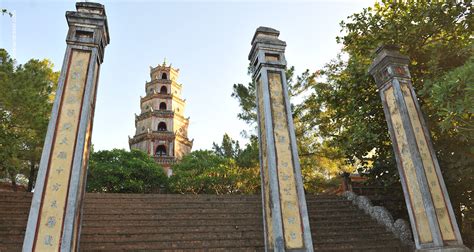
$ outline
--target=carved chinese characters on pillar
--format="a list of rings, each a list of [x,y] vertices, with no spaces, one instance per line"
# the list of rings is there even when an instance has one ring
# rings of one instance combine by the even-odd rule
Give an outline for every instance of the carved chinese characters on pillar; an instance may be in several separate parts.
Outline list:
[[[90,52],[76,50],[72,50],[68,70],[67,78],[65,82],[54,138],[48,169],[45,188],[43,194],[43,201],[39,216],[40,216],[37,234],[38,238],[35,246],[35,250],[40,251],[59,251],[60,242],[54,237],[61,237],[65,207],[66,206],[68,185],[74,156],[75,145],[82,103],[90,58]]]
[[[258,90],[257,95],[259,123],[260,135],[260,144],[262,160],[262,164],[261,175],[263,180],[264,194],[265,199],[264,204],[266,230],[268,239],[268,245],[271,249],[274,247],[273,240],[273,232],[272,219],[270,205],[270,195],[269,174],[268,169],[267,144],[266,136],[265,117],[264,111],[263,90],[263,86],[260,78],[257,82],[257,88]]]
[[[82,171],[79,184],[80,188],[79,192],[81,192],[79,199],[80,203],[77,205],[82,205],[83,197],[85,193],[85,181],[87,174],[87,170],[89,153],[91,144],[92,126],[94,112],[95,100],[96,91],[97,91],[98,74],[100,66],[98,62],[96,62],[94,70],[94,75],[93,77],[94,81],[93,88],[92,97],[95,97],[91,103],[92,108],[90,114],[90,119],[88,120],[87,129],[85,137],[85,145],[82,160],[83,161],[82,166]],[[74,219],[76,229],[74,233],[73,245],[70,247],[77,250],[77,243],[80,230],[80,222],[81,212],[78,210]]]
[[[412,210],[415,217],[419,238],[421,243],[425,243],[432,242],[433,239],[431,233],[426,212],[424,206],[420,189],[417,179],[414,163],[413,163],[409,148],[405,130],[403,126],[402,120],[395,96],[393,87],[390,87],[384,91],[385,99],[388,107],[395,137],[399,152],[400,162],[402,164],[403,174],[405,178],[410,199],[412,203]]]
[[[301,219],[298,206],[298,197],[296,189],[296,182],[295,178],[288,123],[284,96],[283,91],[281,75],[279,72],[268,72],[270,99],[274,137],[276,152],[277,170],[277,174],[279,178],[279,190],[281,206],[285,243],[288,249],[301,248],[304,246]]]
[[[435,167],[431,153],[428,147],[427,141],[423,131],[423,128],[420,121],[410,89],[407,83],[401,81],[401,88],[407,108],[412,128],[414,129],[417,146],[422,160],[423,165],[434,204],[436,209],[436,213],[440,228],[443,240],[447,241],[456,239],[449,215],[447,211],[447,207],[437,175],[435,171]]]

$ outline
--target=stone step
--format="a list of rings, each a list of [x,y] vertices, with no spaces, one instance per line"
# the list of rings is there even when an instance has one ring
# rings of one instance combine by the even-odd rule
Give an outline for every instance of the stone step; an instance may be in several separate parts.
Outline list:
[[[394,234],[387,232],[377,233],[377,235],[373,235],[369,237],[366,236],[369,234],[374,234],[370,232],[364,232],[356,233],[358,232],[336,233],[328,233],[318,232],[318,230],[313,230],[313,236],[314,242],[321,243],[335,243],[344,242],[363,241],[370,242],[372,237],[374,241],[375,240],[379,240],[398,241],[394,235]]]
[[[90,200],[98,199],[101,200],[115,199],[122,200],[120,199],[135,200],[146,200],[161,199],[159,200],[168,199],[174,201],[181,199],[185,199],[189,200],[196,199],[202,201],[217,201],[225,199],[232,199],[241,201],[244,200],[251,200],[261,202],[261,195],[225,195],[203,194],[142,194],[120,193],[87,193],[86,198]],[[0,192],[0,200],[9,198],[17,200],[22,199],[32,198],[33,193],[27,192],[6,192],[2,191],[4,192]],[[339,196],[327,195],[329,196],[315,195],[306,195],[306,201],[308,202],[317,201],[315,202],[326,201],[344,201],[345,199]]]
[[[315,251],[322,252],[338,252],[342,251],[361,252],[410,252],[414,250],[405,247],[398,244],[357,244],[351,243],[353,244],[347,244],[335,245],[331,244],[330,246],[322,246],[314,245]]]
[[[181,241],[150,241],[138,240],[130,242],[100,242],[95,243],[91,242],[81,242],[81,250],[84,251],[100,250],[104,249],[111,250],[160,250],[173,248],[177,250],[182,249],[189,249],[204,248],[208,249],[221,248],[246,248],[263,249],[263,240],[247,239],[221,239],[219,240],[214,239],[210,240]]]
[[[102,235],[96,234],[87,234],[81,235],[85,242],[124,242],[137,240],[148,241],[179,241],[194,240],[237,239],[245,239],[250,240],[255,239],[259,241],[263,239],[263,232],[258,231],[233,231],[231,232],[217,232],[193,233],[189,232],[173,233],[145,234],[106,234]]]
[[[207,226],[238,225],[262,225],[263,221],[261,218],[257,219],[251,219],[245,218],[243,219],[234,218],[230,219],[201,219],[177,220],[126,220],[128,221],[121,220],[116,220],[112,221],[108,220],[99,220],[97,221],[83,220],[83,227],[92,226],[90,227],[110,226],[114,226],[131,227],[135,226],[142,227],[154,227],[162,225],[165,226],[172,226],[179,227],[194,226],[198,225]],[[22,220],[18,220],[0,223],[2,225],[8,226],[12,228],[21,228],[26,227],[26,223],[27,219]]]
[[[120,215],[170,215],[191,214],[210,215],[223,212],[231,214],[233,213],[240,214],[257,214],[261,216],[262,212],[261,208],[255,207],[240,207],[200,208],[189,209],[183,208],[156,208],[152,209],[130,208],[113,208],[109,209],[101,208],[92,208],[85,206],[85,210],[83,214],[86,216]],[[322,209],[309,211],[309,217],[331,217],[364,215],[363,212],[353,208],[341,209],[328,210]],[[12,216],[27,216],[29,212],[29,208],[22,209],[0,209],[0,219],[6,219]]]
[[[248,232],[252,231],[263,232],[263,225],[231,225],[209,226],[189,226],[189,225],[185,227],[167,226],[145,227],[96,227],[84,226],[82,230],[82,234],[101,234],[105,233],[110,234],[149,234],[154,233],[158,234],[163,233],[179,233],[185,231],[190,233],[203,232]]]
[[[256,247],[238,248],[229,248],[231,247],[223,248],[214,248],[205,250],[205,251],[220,252],[228,252],[226,251],[235,252],[257,252],[264,251],[264,250],[263,246],[254,246]],[[17,252],[15,251],[21,252],[21,244],[17,244],[9,246],[2,246],[0,243],[0,251],[11,252]],[[110,252],[123,251],[123,249],[119,247],[114,249],[100,248],[102,249],[91,249],[93,248],[84,249],[81,247],[80,251],[93,251]],[[160,252],[175,252],[179,251],[181,251],[179,252],[203,251],[195,248],[184,249],[180,248],[181,249],[160,249]],[[82,247],[85,244],[81,244]]]
[[[217,227],[205,229],[195,229],[187,227],[163,229],[155,228],[140,228],[134,229],[118,228],[100,228],[92,230],[83,230],[81,234],[81,238],[89,237],[101,237],[105,235],[109,237],[112,237],[121,235],[127,237],[146,236],[175,237],[176,240],[180,239],[184,239],[182,234],[193,237],[196,234],[200,235],[204,233],[218,233],[222,235],[231,235],[238,236],[244,233],[251,233],[256,234],[256,237],[263,236],[263,228],[259,227],[247,228],[237,228],[228,226],[228,228]],[[336,243],[336,241],[344,241],[350,236],[352,241],[366,241],[366,236],[372,236],[383,237],[396,240],[391,233],[385,231],[379,232],[372,231],[358,232],[349,230],[329,231],[314,229],[312,235],[314,242],[325,241],[330,238],[332,243]],[[21,243],[24,236],[25,230],[18,230],[18,232],[0,232],[0,244],[8,241]],[[91,240],[88,238],[84,241]]]
[[[113,211],[130,212],[139,212],[168,211],[217,211],[221,210],[236,211],[247,211],[262,212],[260,203],[245,204],[231,202],[227,202],[220,204],[215,203],[201,204],[197,204],[189,203],[185,204],[181,203],[157,203],[135,204],[122,203],[95,204],[85,203],[84,206],[85,212],[97,213]],[[338,205],[330,206],[314,205],[308,204],[308,212],[311,214],[342,213],[350,213],[354,211],[362,212],[356,207],[352,205]],[[9,202],[0,202],[0,215],[20,213],[28,214],[31,205],[30,202],[21,203]]]
[[[352,220],[350,221],[337,219],[329,220],[315,220],[311,218],[310,219],[310,227],[315,226],[332,227],[336,226],[341,227],[349,227],[353,226],[362,227],[366,225],[371,224],[372,225],[377,223],[377,222],[371,219],[366,220],[362,219]]]
[[[116,220],[121,221],[148,220],[179,220],[188,221],[189,219],[200,220],[218,220],[227,219],[231,220],[238,219],[249,219],[258,220],[262,219],[262,213],[236,213],[221,211],[222,212],[208,213],[182,213],[178,212],[175,214],[168,212],[148,213],[150,214],[142,213],[131,214],[129,213],[124,214],[120,213],[88,214],[84,213],[83,220],[98,221]],[[309,215],[310,222],[322,223],[326,225],[329,222],[341,223],[354,222],[374,222],[376,221],[367,216],[360,216],[356,214],[339,214],[336,213],[332,214]],[[25,221],[28,217],[28,213],[14,214],[9,215],[5,214],[0,215],[0,223],[15,223]]]
[[[198,240],[202,241],[206,240],[225,239],[245,239],[250,240],[255,239],[258,241],[263,240],[263,232],[259,231],[232,231],[230,232],[189,232],[167,233],[157,233],[135,234],[115,234],[111,233],[103,234],[81,234],[81,239],[86,243],[116,242],[146,241],[189,241]],[[17,242],[21,242],[23,239],[23,235],[7,235],[0,237],[0,242],[8,243]]]
[[[92,208],[85,206],[84,214],[89,216],[96,215],[113,215],[120,214],[124,215],[128,214],[133,215],[137,214],[140,215],[151,215],[149,214],[165,215],[172,214],[170,215],[179,214],[203,214],[208,215],[217,213],[221,213],[224,211],[227,213],[244,213],[261,214],[262,211],[261,208],[255,207],[226,207],[214,208],[210,207],[206,208],[196,208],[192,209],[180,208],[157,208],[153,209],[131,208],[112,208],[108,209],[104,208]],[[24,209],[11,209],[7,210],[3,209],[0,209],[0,218],[4,215],[24,215],[29,213],[29,209],[28,208]]]

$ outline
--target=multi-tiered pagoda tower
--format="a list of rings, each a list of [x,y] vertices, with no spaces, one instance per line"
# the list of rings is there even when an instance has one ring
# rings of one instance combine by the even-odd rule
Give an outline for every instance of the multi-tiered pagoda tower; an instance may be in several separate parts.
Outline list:
[[[146,96],[140,98],[141,111],[140,115],[136,115],[135,121],[136,131],[135,136],[129,140],[130,149],[139,149],[153,156],[156,162],[163,166],[168,175],[172,174],[170,167],[173,164],[191,151],[193,141],[188,139],[187,134],[189,119],[184,117],[185,100],[181,98],[182,85],[177,82],[179,70],[170,66],[166,66],[166,61],[154,68],[150,66],[150,75],[151,81],[146,82],[145,88]]]

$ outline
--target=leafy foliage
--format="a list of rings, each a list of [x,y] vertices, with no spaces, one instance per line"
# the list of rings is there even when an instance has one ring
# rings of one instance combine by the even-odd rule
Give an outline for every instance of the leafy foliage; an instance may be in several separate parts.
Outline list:
[[[220,147],[218,144],[214,143],[212,148],[216,154],[222,157],[229,158],[235,158],[239,155],[241,150],[240,149],[239,142],[232,139],[230,137],[227,133],[225,133],[221,144]]]
[[[458,136],[460,141],[472,142],[474,139],[474,125],[472,122],[474,111],[474,57],[471,57],[465,64],[448,72],[444,75],[436,79],[428,81],[421,92],[428,97],[428,102],[431,102],[430,107],[437,108],[436,115],[440,119],[439,126],[443,133],[453,132]]]
[[[0,49],[0,90],[3,90],[0,94],[0,147],[0,174],[7,176],[14,182],[17,174],[23,174],[29,177],[29,184],[28,189],[31,190],[36,176],[36,171],[38,167],[51,110],[57,84],[59,73],[52,70],[53,64],[47,60],[38,61],[33,59],[22,65],[15,66],[14,62],[5,50]]]
[[[138,150],[131,150],[130,152],[120,149],[114,149],[95,152],[90,153],[87,187],[87,192],[122,193],[155,193],[167,188],[167,177],[161,167],[147,154]]]
[[[242,168],[252,168],[259,167],[259,148],[258,139],[255,135],[251,135],[249,141],[250,139],[250,141],[243,150],[239,151],[239,156],[238,154],[235,158],[238,166]]]
[[[224,157],[214,152],[205,150],[198,150],[191,153],[183,158],[181,162],[173,166],[173,176],[170,177],[170,188],[173,192],[199,194],[207,193],[214,194],[241,194],[256,193],[260,187],[260,180],[258,174],[258,168],[250,169],[240,169],[233,158]]]

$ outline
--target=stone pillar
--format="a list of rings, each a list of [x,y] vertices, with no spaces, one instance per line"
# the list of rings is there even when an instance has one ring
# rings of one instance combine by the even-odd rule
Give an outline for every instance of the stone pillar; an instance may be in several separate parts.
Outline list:
[[[287,81],[285,76],[286,62],[284,54],[286,43],[278,39],[279,31],[265,27],[259,27],[256,31],[251,43],[252,47],[249,57],[253,71],[253,80],[256,84],[257,104],[260,152],[260,160],[262,184],[262,193],[264,213],[265,246],[267,251],[313,251],[313,247],[299,160],[293,123],[288,93]]]
[[[69,11],[65,13],[69,28],[66,40],[67,46],[52,112],[44,145],[34,194],[29,215],[27,228],[22,251],[77,251],[78,247],[81,221],[81,210],[85,187],[97,85],[100,65],[103,60],[104,50],[109,41],[106,13],[103,5],[90,2],[77,2],[76,7],[77,11]]]
[[[395,46],[381,46],[376,51],[377,55],[369,71],[376,81],[382,101],[385,115],[394,149],[398,168],[417,249],[421,251],[465,251],[462,240],[449,197],[442,176],[432,143],[411,82],[411,78],[408,67],[409,61],[408,57],[399,53],[399,48]]]

